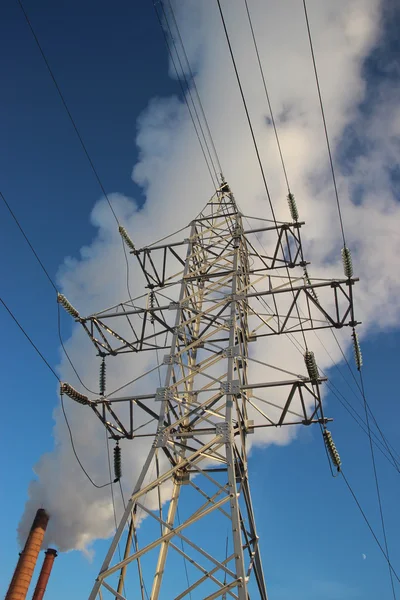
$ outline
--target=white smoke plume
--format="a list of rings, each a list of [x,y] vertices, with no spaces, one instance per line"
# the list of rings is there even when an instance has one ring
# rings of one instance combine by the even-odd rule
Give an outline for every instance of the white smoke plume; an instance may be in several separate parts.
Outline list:
[[[362,71],[363,61],[380,37],[382,3],[378,0],[309,0],[309,11],[332,149],[351,152],[351,139],[365,149],[343,168],[336,168],[348,245],[352,248],[356,274],[362,279],[356,290],[357,318],[365,323],[360,334],[365,336],[369,327],[384,328],[399,324],[399,305],[391,300],[400,294],[400,274],[393,264],[400,251],[400,240],[394,224],[400,221],[400,206],[395,197],[388,169],[395,163],[400,131],[400,107],[390,87],[382,88],[379,105],[364,116],[357,107],[365,99],[366,85]],[[254,23],[291,185],[297,199],[301,218],[307,222],[302,234],[306,257],[312,262],[310,270],[314,277],[342,276],[341,239],[301,1],[287,0],[280,2],[250,1]],[[140,156],[131,176],[145,190],[146,202],[140,211],[133,199],[112,193],[109,200],[138,248],[188,224],[208,200],[213,190],[185,104],[176,97],[153,99],[138,120],[137,144]],[[243,213],[266,218],[271,216],[215,2],[187,1],[173,4],[226,178]],[[54,450],[39,460],[19,532],[23,541],[37,507],[44,506],[51,515],[46,541],[64,550],[75,549],[87,550],[95,539],[109,537],[115,527],[109,488],[95,489],[87,480],[75,460],[61,411],[55,408]],[[81,249],[78,258],[67,258],[59,273],[58,283],[69,300],[84,316],[127,299],[125,264],[118,229],[104,198],[94,206],[90,220],[97,233],[93,242]],[[289,219],[284,181],[242,0],[224,1],[227,23],[278,220]],[[104,428],[86,408],[65,401],[78,453],[97,484],[108,481]],[[92,390],[98,390],[98,357],[79,326],[74,327],[67,348],[85,384]],[[296,372],[305,372],[302,358],[295,348],[275,339],[258,346],[257,355]],[[108,387],[114,389],[148,368],[145,357],[134,356],[109,362]],[[123,444],[124,471],[130,474],[128,489],[133,485],[147,454],[148,446],[131,442]],[[288,428],[268,434],[256,434],[256,444],[287,443],[296,433]],[[143,279],[130,259],[132,296],[142,293]],[[61,354],[60,377],[81,389],[65,357]],[[326,370],[332,363],[316,339],[312,338],[319,365]],[[342,357],[327,336],[323,339],[335,361]],[[156,376],[150,383],[157,387]]]

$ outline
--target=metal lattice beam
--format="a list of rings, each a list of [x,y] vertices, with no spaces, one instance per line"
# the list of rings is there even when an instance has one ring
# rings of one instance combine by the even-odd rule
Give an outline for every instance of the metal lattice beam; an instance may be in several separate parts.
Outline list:
[[[149,390],[147,394],[112,395],[90,399],[87,403],[115,439],[152,441],[151,447],[90,596],[90,600],[100,597],[119,598],[145,596],[147,580],[149,598],[208,598],[267,599],[258,538],[249,485],[247,462],[247,439],[256,429],[325,422],[319,388],[324,378],[294,374],[255,359],[251,344],[260,338],[322,328],[354,326],[352,287],[357,279],[311,280],[303,274],[305,266],[300,235],[301,223],[282,223],[251,229],[244,229],[241,213],[227,184],[223,183],[221,188],[191,224],[188,238],[132,251],[144,275],[148,290],[145,295],[79,320],[101,356],[157,351],[161,365],[154,365],[165,373],[163,385]],[[180,577],[172,586],[167,567],[172,557],[184,559],[190,567],[190,581]],[[122,540],[125,544],[124,559],[117,560],[114,551]],[[251,381],[254,363],[265,376],[261,381]],[[145,427],[136,427],[138,411],[147,417]],[[138,514],[143,520],[140,529],[145,541],[138,547]],[[221,540],[228,530],[229,552],[224,552]],[[130,596],[123,593],[124,582],[134,587]],[[259,243],[258,233],[268,241],[266,251]],[[146,497],[157,498],[156,505],[148,507]],[[179,507],[183,508],[184,518],[179,521]],[[137,574],[129,581],[129,572]]]

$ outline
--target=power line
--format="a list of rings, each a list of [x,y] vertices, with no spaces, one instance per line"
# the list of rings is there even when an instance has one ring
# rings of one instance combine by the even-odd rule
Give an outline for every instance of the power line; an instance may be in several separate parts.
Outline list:
[[[377,494],[380,516],[384,539],[385,548],[386,552],[384,551],[370,525],[353,491],[341,470],[342,475],[358,506],[365,520],[388,563],[390,579],[394,600],[396,600],[396,597],[393,578],[393,572],[399,581],[400,581],[391,565],[386,532],[383,510],[375,460],[375,456],[373,446],[374,441],[372,439],[371,431],[369,421],[368,408],[363,381],[361,369],[359,369],[362,395],[363,395],[366,419],[367,433],[363,428],[359,423],[358,423],[362,430],[368,435],[370,446],[374,476]],[[328,461],[332,475],[334,476],[331,463],[327,452]],[[397,462],[389,451],[390,456],[394,460],[395,466],[398,472]],[[321,340],[318,338],[328,354],[331,357]],[[331,392],[340,400],[331,388]],[[341,348],[336,336],[334,337]],[[381,449],[377,446],[379,450],[383,453]],[[297,339],[295,345],[297,348]],[[322,369],[319,370],[323,373]],[[357,421],[353,415],[352,416]]]
[[[288,192],[289,194],[291,192],[286,168],[279,138],[275,120],[270,99],[262,64],[259,52],[250,12],[247,0],[244,0],[249,23],[250,27],[255,50],[262,80],[267,101],[271,117],[271,121],[273,126],[274,131],[281,162],[285,179],[286,181]]]
[[[337,185],[332,155],[329,138],[321,92],[313,44],[306,3],[306,0],[303,0],[303,4],[308,36],[314,71],[320,106],[323,123],[331,170],[339,218],[344,248],[346,244],[344,228],[341,210]]]
[[[44,363],[48,368],[59,383],[61,383],[60,379],[55,371],[51,366],[42,353],[15,316],[4,300],[0,296],[0,301],[11,317]],[[74,442],[71,428],[65,410],[63,399],[63,394],[60,394],[60,398],[62,411],[68,430],[73,452],[78,463],[84,473],[93,486],[99,489],[101,489],[111,484],[109,483],[102,485],[97,485],[90,476],[84,467],[77,453]]]
[[[195,121],[187,96],[186,92],[179,74],[178,70],[168,38],[163,26],[157,7],[156,1],[152,0],[153,7],[157,17],[165,42],[176,76],[180,86],[184,101],[185,101],[191,120],[204,158],[214,189],[218,189],[218,177],[214,167],[214,174],[217,180],[215,180],[207,158],[205,149],[201,140],[200,134]],[[206,147],[209,153],[208,146],[206,141]],[[201,125],[199,121],[199,125],[201,129]],[[178,59],[179,61],[179,56],[177,53]]]
[[[55,291],[58,295],[59,291],[54,281],[46,268],[24,230],[17,217],[11,208],[3,193],[0,190],[0,196],[5,205],[32,252],[45,275]],[[95,393],[86,386],[79,375],[65,347],[61,332],[61,321],[59,304],[57,304],[58,310],[58,334],[60,343],[64,353],[66,356],[70,365],[78,379],[84,388],[91,393]]]
[[[260,170],[270,208],[278,237],[279,237],[277,221],[268,185],[259,150],[252,123],[240,78],[234,55],[232,46],[226,24],[220,0],[217,0],[217,3],[230,55],[240,93],[252,139]],[[286,270],[290,288],[292,292],[294,302],[299,322],[302,335],[306,349],[308,348],[305,334],[301,318],[300,317],[299,307],[295,297],[292,281],[287,264],[286,265]],[[285,256],[281,239],[280,242],[280,246],[283,256]]]
[[[361,404],[366,403],[368,411],[378,431],[389,454],[395,463],[399,461],[394,457],[393,453],[396,454],[399,459],[400,457],[398,453],[393,446],[389,441],[381,429],[374,414],[367,401],[363,396],[362,389],[355,376],[347,358],[333,330],[331,331],[341,352],[343,358],[358,389],[361,395]],[[348,384],[354,395],[359,400],[358,396],[356,394],[349,384]]]
[[[372,442],[368,411],[364,385],[361,369],[359,369],[361,387],[364,400],[365,416],[368,430],[370,447],[372,464],[374,477],[377,496],[380,516],[385,548],[388,562],[391,585],[394,600],[396,600],[396,595],[394,585],[392,570],[390,566],[390,559],[387,538],[385,523],[382,504],[379,481],[378,477],[374,450]]]
[[[277,144],[286,181],[289,194],[290,188],[284,161],[274,117],[265,78],[250,12],[247,0],[244,0],[248,19],[262,80],[274,130]],[[319,82],[309,23],[305,1],[304,6],[311,50],[318,91],[327,144],[336,196],[344,245],[345,246],[344,228],[343,225],[339,199],[330,147],[325,116]],[[397,462],[389,448],[389,445],[369,407],[366,402],[365,393],[364,396],[364,401],[366,408],[370,413],[380,434],[388,452],[393,461],[393,466],[399,471]],[[351,372],[354,377],[346,357],[334,332],[331,331]],[[356,421],[362,429],[370,438],[371,448],[372,444],[371,434],[368,420],[368,432],[365,431],[362,426],[353,415],[349,413]],[[327,350],[317,334],[316,335],[327,352]],[[331,392],[340,400],[340,399],[331,388]]]
[[[188,69],[189,73],[193,86],[193,88],[196,94],[199,105],[200,110],[202,114],[211,144],[215,157],[220,174],[222,175],[222,168],[211,131],[209,125],[198,90],[196,82],[186,51],[185,47],[175,15],[171,0],[168,0],[169,8],[172,15],[174,24],[177,32],[180,43],[182,47],[183,53]]]
[[[44,356],[30,337],[24,328],[20,323],[11,310],[2,298],[0,296],[0,301],[9,314],[21,331],[40,357],[57,380],[60,382],[60,380],[54,369],[51,366]]]
[[[329,381],[328,380],[327,385],[332,394],[340,403],[358,425],[363,432],[368,436],[368,433],[361,423],[365,424],[362,418],[352,406],[351,404],[333,382]],[[399,471],[396,459],[390,453],[393,463],[383,449],[378,445],[379,439],[373,432],[373,434],[377,441],[373,440],[374,444],[395,470]],[[300,342],[296,339],[294,335],[289,332],[285,333],[289,340],[299,353],[303,355],[305,348],[301,346]],[[262,297],[257,299],[261,303],[271,312],[271,308],[264,298]],[[318,367],[323,377],[328,377],[321,367]],[[329,353],[323,344],[322,345],[330,357]],[[355,412],[355,417],[351,411]],[[321,343],[323,342],[318,338]]]
[[[120,225],[116,214],[98,173],[93,162],[70,110],[63,94],[59,86],[52,69],[42,47],[26,11],[21,0],[17,0],[32,34],[55,87],[61,100],[66,112],[78,138],[85,155],[90,165],[94,175],[107,201],[111,211],[118,225]]]
[[[106,200],[114,218],[119,227],[120,223],[115,211],[97,170],[91,157],[74,118],[73,117],[68,105],[46,56],[31,22],[21,0],[17,0],[20,7],[45,64],[62,103],[72,125],[93,173]],[[125,258],[127,274],[127,290],[129,298],[132,302],[132,297],[129,285],[129,265],[125,245],[122,239],[121,240],[122,246]]]
[[[366,424],[365,423],[357,411],[353,408],[351,404],[332,382],[327,382],[327,386],[332,394],[349,414],[358,425],[365,435],[369,435],[367,430],[362,426]],[[375,433],[374,435],[377,440],[372,440],[373,443],[395,470],[399,473],[399,468],[397,462],[392,462],[392,460],[378,444],[378,442],[381,443]],[[321,373],[325,376],[324,370],[320,369]],[[355,417],[351,411],[355,412]]]
[[[90,482],[95,488],[100,489],[104,488],[108,486],[112,486],[112,481],[105,484],[101,485],[96,484],[87,471],[83,465],[76,450],[72,432],[70,424],[66,414],[63,398],[62,392],[60,395],[60,399],[62,410],[64,417],[68,430],[71,444],[74,455],[81,469],[87,478]]]
[[[277,226],[277,222],[268,185],[259,150],[253,127],[250,116],[241,81],[233,51],[222,8],[220,0],[217,0],[219,10],[223,27],[229,50],[237,81],[241,97],[245,111],[254,147],[258,162],[267,196],[275,226]]]
[[[169,35],[179,64],[184,81],[186,85],[187,92],[191,101],[193,108],[199,127],[210,161],[213,170],[217,181],[218,181],[218,174],[214,164],[214,161],[208,144],[206,138],[204,131],[197,109],[195,102],[194,103],[192,92],[184,70],[180,56],[175,41],[166,12],[165,11],[163,2],[161,0],[160,4],[164,17],[168,30]]]
[[[19,222],[15,214],[1,191],[0,192],[0,196],[9,212],[14,220],[21,233],[25,239],[30,248],[50,283],[56,292],[58,294],[58,290],[55,284],[44,265],[35,250]]]
[[[400,584],[400,579],[393,567],[388,556],[379,541],[365,513],[361,506],[360,502],[358,500],[356,495],[347,479],[344,474],[342,469],[341,474],[344,481],[345,481],[346,485],[350,492],[368,527],[374,538],[376,543],[387,562],[391,573],[392,573]]]

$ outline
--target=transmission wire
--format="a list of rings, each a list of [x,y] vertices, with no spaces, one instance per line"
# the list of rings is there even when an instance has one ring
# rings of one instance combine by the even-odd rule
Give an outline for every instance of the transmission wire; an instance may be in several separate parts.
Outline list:
[[[365,404],[366,422],[368,430],[367,434],[369,438],[375,480],[379,506],[382,527],[384,536],[385,550],[382,547],[367,518],[356,496],[349,483],[345,477],[342,469],[340,471],[346,484],[354,499],[374,538],[385,558],[388,564],[391,584],[394,599],[396,600],[393,578],[393,573],[400,583],[400,580],[393,568],[390,561],[387,539],[382,506],[379,486],[379,482],[377,476],[375,460],[373,448],[373,442],[370,429],[368,415],[367,405],[361,370],[360,371],[361,388],[363,391],[364,400]],[[292,343],[297,347],[298,341],[291,333],[288,334],[290,341],[293,337]],[[331,472],[331,474],[334,476],[329,458],[327,454]],[[302,353],[301,349],[297,349]],[[382,451],[378,446],[378,450]],[[320,369],[322,374],[324,372]],[[336,397],[339,397],[335,394]]]
[[[9,314],[41,359],[52,373],[60,384],[61,380],[42,353],[15,316],[4,300],[0,296],[0,301]],[[99,489],[106,487],[111,483],[97,485],[90,476],[84,467],[76,450],[71,428],[65,409],[63,399],[63,394],[60,394],[60,400],[62,411],[68,431],[73,452],[80,467],[92,485]]]
[[[290,187],[282,151],[270,100],[268,90],[259,52],[250,11],[247,0],[244,0],[249,23],[261,76],[274,130],[283,171],[287,185],[288,191],[290,194]],[[328,135],[319,84],[317,72],[308,19],[307,10],[306,15],[310,38],[310,42],[320,101],[328,147],[338,207],[342,232],[344,232],[344,228],[340,208],[339,199],[333,167],[333,163],[331,155]],[[380,434],[388,452],[396,465],[397,462],[389,448],[389,443],[379,426],[368,404],[368,410]],[[360,389],[346,357],[337,338],[334,331],[330,329],[337,343],[345,361],[358,388]],[[334,362],[318,335],[314,333],[327,352],[333,362]],[[339,371],[343,378],[347,381],[339,367],[334,363],[336,367]],[[344,246],[346,244],[343,236]],[[399,470],[397,465],[395,469]]]
[[[207,166],[208,171],[212,181],[213,188],[216,189],[218,188],[218,176],[217,179],[217,183],[216,183],[205,152],[198,129],[196,125],[194,117],[191,109],[189,103],[186,92],[179,74],[178,70],[173,54],[167,35],[165,31],[157,8],[157,4],[156,0],[151,0],[160,26],[162,31],[167,49],[176,74],[177,79],[179,83],[183,97],[187,107],[202,153]]]
[[[74,119],[70,111],[63,94],[60,88],[46,56],[26,11],[21,0],[17,0],[36,43],[45,64],[56,89],[73,127],[92,170],[95,177],[108,203],[117,224],[119,224],[118,219],[96,169]]]
[[[381,523],[385,547],[389,569],[390,578],[393,596],[394,600],[396,600],[396,595],[394,587],[393,576],[390,562],[390,558],[387,539],[385,523],[382,504],[379,481],[377,472],[374,449],[373,447],[370,427],[368,410],[367,409],[367,403],[361,367],[359,370],[361,387],[364,400],[365,415],[368,431],[372,464],[379,509]]]
[[[118,226],[121,225],[100,177],[81,134],[66,101],[45,53],[21,0],[16,0],[20,7],[38,48],[62,103],[75,132],[97,182],[105,198],[114,218]],[[132,297],[129,285],[129,265],[125,245],[121,237],[122,246],[125,258],[127,274],[127,282],[126,282],[129,299],[132,301]]]
[[[260,170],[266,193],[277,233],[279,239],[278,227],[275,213],[268,185],[259,150],[248,108],[236,63],[230,39],[221,5],[221,1],[217,0],[217,3],[230,55],[240,93],[247,119]],[[299,312],[298,302],[294,302],[299,321],[304,343],[307,349],[307,342]],[[286,269],[290,287],[293,295],[293,299],[295,300],[295,292],[294,292],[288,266],[286,264]],[[285,258],[282,241],[280,241],[280,245],[283,257],[284,260]]]
[[[270,99],[265,77],[263,68],[260,56],[257,43],[252,20],[247,0],[244,0],[249,23],[250,27],[255,50],[262,80],[267,101],[271,117],[271,121],[273,126],[275,136],[279,153],[283,171],[286,182],[288,193],[291,193],[287,172],[279,139],[278,133]]]
[[[58,294],[58,290],[51,277],[45,267],[25,233],[17,218],[6,199],[2,192],[0,190],[0,196],[16,224],[28,245],[35,256],[38,262],[53,288]]]
[[[191,80],[193,84],[193,88],[196,94],[199,105],[200,110],[202,114],[211,144],[215,157],[219,171],[222,177],[222,168],[211,131],[209,125],[198,90],[194,75],[188,58],[183,40],[180,31],[175,15],[171,0],[168,0],[169,7],[178,36],[183,52],[184,56],[188,69]]]
[[[21,331],[32,346],[41,359],[52,373],[59,383],[60,380],[54,369],[51,366],[44,356],[33,341],[26,331],[17,319],[13,313],[4,300],[0,296],[0,301],[9,314]]]
[[[356,496],[344,474],[342,468],[340,472],[360,511],[377,544],[385,558],[388,564],[390,574],[390,578],[394,597],[396,600],[393,581],[393,573],[400,584],[400,580],[396,572],[392,566],[390,560],[383,517],[383,513],[380,499],[379,486],[377,481],[377,490],[379,501],[380,511],[385,543],[386,552],[382,547],[365,514]],[[288,333],[289,338],[296,347],[299,343],[293,335],[293,334]],[[369,427],[369,432],[368,434],[371,446],[372,455],[374,455],[372,445],[372,440]],[[376,474],[375,465],[375,460],[373,461],[375,474]],[[329,463],[332,475],[333,473],[329,459]],[[297,348],[302,354],[302,349]],[[366,415],[368,414],[366,409]],[[320,369],[322,373],[324,372]]]
[[[248,108],[236,63],[233,51],[222,8],[220,0],[217,0],[217,2],[225,35],[227,42],[232,63],[235,73],[240,93],[247,119],[252,139],[263,181],[275,226],[277,226],[276,218],[269,189],[257,143]]]
[[[343,470],[340,471],[344,481],[354,500],[374,538],[376,543],[381,551],[387,562],[390,570],[400,584],[400,579],[393,567],[388,556],[380,543],[369,521],[356,496],[356,495],[347,479],[344,474]]]
[[[100,489],[110,486],[112,487],[112,481],[102,485],[97,485],[88,473],[84,467],[79,457],[75,447],[74,441],[70,424],[66,414],[63,397],[63,393],[60,393],[60,399],[62,410],[64,417],[68,430],[72,448],[73,452],[78,463],[81,469],[84,473],[90,482],[95,488]]]
[[[305,17],[313,65],[319,101],[323,123],[331,171],[335,194],[338,213],[344,248],[346,246],[345,234],[343,222],[335,173],[332,155],[329,138],[325,115],[317,68],[313,44],[306,3],[306,0],[303,0],[304,13]]]
[[[390,447],[400,460],[400,457],[397,451],[389,441],[379,426],[376,418],[367,401],[368,412],[373,420],[378,431],[381,436],[384,443],[388,452],[392,458],[397,464],[398,460],[394,457],[390,449]],[[342,348],[338,339],[333,330],[331,330],[333,335],[340,350],[344,360],[361,395],[362,400],[361,404],[367,400],[363,396],[362,389],[355,376],[347,358]],[[352,391],[358,400],[358,397],[352,388],[349,386]]]
[[[218,175],[211,152],[206,139],[203,127],[200,120],[196,105],[193,99],[192,92],[183,67],[182,63],[175,41],[169,22],[167,15],[165,11],[163,2],[161,0],[160,4],[164,17],[168,30],[169,35],[175,52],[176,57],[178,61],[186,88],[190,98],[200,131],[210,160],[211,166],[214,172],[217,181],[218,183]]]
[[[340,391],[333,382],[327,381],[326,383],[330,391],[358,425],[365,434],[368,435],[368,433],[361,423],[365,424],[362,418],[352,406],[351,404]],[[285,332],[285,334],[289,340],[299,353],[303,356],[304,351],[305,349],[291,332]],[[377,448],[391,465],[394,469],[399,470],[396,461],[392,462],[384,451],[377,443],[381,443],[378,437],[373,433],[376,438],[373,442]],[[265,306],[267,310],[271,312],[271,308],[263,297],[256,299]],[[326,374],[322,368],[318,367],[322,375],[326,377]],[[357,415],[356,417],[352,414],[351,410]],[[251,287],[255,290],[254,286]]]
[[[13,219],[28,245],[45,275],[55,291],[58,295],[59,291],[48,271],[44,265],[29,239],[13,210],[2,192],[0,190],[0,196]],[[60,309],[59,304],[57,304],[58,308],[58,334],[60,343],[70,365],[78,379],[84,388],[91,393],[97,393],[87,387],[82,380],[79,375],[65,347],[61,334]]]
[[[336,200],[340,225],[344,248],[346,245],[344,227],[335,173],[327,126],[318,73],[312,37],[307,8],[306,0],[303,0],[303,5],[308,37],[313,66],[319,101],[323,123],[325,136],[329,158],[330,165]],[[366,401],[365,394],[362,392],[365,405],[365,410],[370,412],[370,413],[391,457],[394,458],[388,447],[388,442],[380,429],[372,412]],[[348,362],[335,335],[334,336],[347,364]],[[351,372],[353,372],[348,364]]]

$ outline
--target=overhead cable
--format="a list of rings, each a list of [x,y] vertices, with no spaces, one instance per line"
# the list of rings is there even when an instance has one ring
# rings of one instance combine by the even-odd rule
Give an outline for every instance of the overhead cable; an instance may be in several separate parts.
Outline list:
[[[346,244],[344,228],[342,215],[339,198],[338,190],[335,173],[332,155],[329,138],[324,108],[321,91],[314,50],[312,38],[307,9],[306,0],[303,0],[303,4],[308,36],[314,71],[319,101],[323,123],[331,171],[335,194],[339,219],[344,248],[346,248]]]
[[[266,81],[257,43],[252,20],[247,0],[244,0],[247,14],[252,36],[254,46],[256,54],[262,80],[267,101],[274,131],[279,154],[286,183],[289,195],[292,196],[288,178],[287,172],[279,138],[278,133],[267,86]]]
[[[381,496],[379,480],[378,477],[374,450],[372,441],[366,397],[363,378],[361,368],[359,368],[360,380],[362,392],[364,400],[365,415],[369,437],[370,448],[372,465],[378,503],[385,548],[388,562],[390,579],[391,583],[393,598],[396,600],[396,595],[394,586],[393,575],[390,563],[390,558],[387,537],[386,529]]]
[[[117,216],[112,205],[93,162],[70,110],[63,94],[59,86],[52,69],[42,47],[26,11],[21,0],[17,0],[36,43],[45,64],[63,105],[77,136],[95,177],[97,181],[117,223],[119,224]]]
[[[60,380],[54,369],[51,366],[44,356],[30,337],[3,299],[0,296],[0,301],[9,314],[21,331],[32,346],[35,350],[41,359],[52,373],[56,379],[60,382]]]
[[[0,296],[0,301],[11,317],[44,363],[48,368],[60,384],[61,382],[57,374],[46,359],[42,353],[15,316],[4,300]],[[61,392],[60,396],[62,411],[68,430],[70,438],[72,449],[76,459],[80,467],[93,486],[99,489],[106,487],[111,483],[107,483],[102,485],[97,485],[90,476],[84,467],[77,453],[70,425],[65,410],[63,399],[63,395]]]
[[[42,269],[50,283],[56,292],[58,294],[58,290],[56,286],[45,267],[28,238],[18,220],[2,192],[0,190],[0,196],[9,212],[14,220],[21,233],[22,234]]]
[[[279,237],[277,221],[270,192],[260,154],[255,134],[243,89],[234,54],[222,7],[220,0],[217,0],[218,7],[225,36],[227,43],[238,86],[246,116],[252,139],[266,194],[278,237]],[[307,342],[302,321],[300,317],[299,307],[295,297],[292,281],[287,264],[286,265],[286,270],[290,288],[291,289],[296,310],[304,343],[307,349]],[[285,257],[282,241],[280,240],[279,244],[282,252],[283,258]]]
[[[199,128],[196,123],[192,110],[190,106],[186,91],[182,82],[178,69],[167,34],[164,28],[157,6],[158,2],[152,0],[153,6],[164,37],[165,42],[173,67],[182,92],[183,98],[187,107],[203,156],[210,176],[211,178],[214,190],[218,188],[218,175],[213,167],[214,175],[210,166],[207,156],[199,131],[201,128],[201,124],[199,121]],[[177,53],[178,61],[180,61],[179,55]],[[182,67],[184,79],[186,78]],[[208,146],[206,142],[206,147],[209,153]],[[161,2],[162,10],[164,11],[163,6]],[[190,96],[190,91],[188,88],[189,94]]]
[[[218,173],[214,164],[214,160],[211,153],[201,121],[199,115],[196,105],[193,98],[192,91],[187,78],[175,40],[170,25],[168,17],[164,8],[164,4],[161,0],[160,4],[173,48],[174,48],[176,57],[178,61],[184,82],[186,86],[186,91],[190,98],[194,113],[196,117],[197,121],[208,155],[217,183],[219,180]]]
[[[392,565],[389,558],[387,554],[380,543],[378,538],[375,533],[358,499],[349,482],[341,469],[341,474],[345,483],[353,498],[360,512],[370,531],[373,536],[376,543],[387,562],[391,573],[392,573],[400,584],[400,579]]]
[[[181,35],[179,26],[177,21],[175,15],[171,0],[168,0],[169,7],[173,20],[174,24],[182,49],[185,60],[188,70],[199,105],[200,110],[202,114],[204,121],[213,151],[217,164],[220,175],[224,174],[222,168],[216,147],[203,106],[203,104],[199,93],[194,75],[187,54],[183,40]]]
[[[106,201],[118,226],[120,226],[119,220],[97,170],[91,157],[78,127],[59,85],[45,53],[21,0],[16,0],[19,5],[42,57],[51,78],[62,103],[75,132],[97,182]],[[129,263],[124,243],[121,240],[126,264],[127,278],[126,282],[129,299],[132,301],[132,295],[130,291],[129,280]]]
[[[346,277],[351,277],[353,273],[352,261],[350,252],[346,245],[344,235],[344,230],[336,181],[328,134],[319,81],[309,23],[306,5],[304,1],[304,5],[310,44],[320,103],[328,149],[338,208],[343,237],[344,248],[342,250],[342,255]],[[290,188],[278,134],[270,100],[263,68],[254,29],[252,18],[247,0],[244,0],[246,10],[261,76],[274,130],[279,153],[289,193],[288,199],[292,220],[297,221],[298,217],[298,213],[293,194],[290,193]],[[372,414],[370,407],[367,407],[371,415],[389,453],[395,464],[396,469],[399,470],[397,462],[388,446],[388,442],[379,427],[375,418]],[[346,358],[335,335],[334,330],[332,332],[349,367],[350,367]],[[356,355],[361,362],[361,354],[359,351]]]
[[[400,472],[399,465],[398,467],[400,456],[393,446],[389,441],[381,429],[373,412],[369,405],[367,401],[367,408],[370,415],[380,435],[388,453],[396,464],[396,467],[399,473]],[[364,400],[361,387],[354,374],[350,364],[346,356],[334,331],[331,330],[334,338],[337,344],[348,369],[360,393],[361,397],[360,403],[363,404]],[[357,400],[360,400],[356,394],[349,384],[344,376],[342,376],[353,393]],[[397,460],[394,455],[395,453],[397,457]],[[332,362],[334,360],[331,358]],[[340,373],[342,371],[339,369]]]

